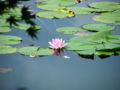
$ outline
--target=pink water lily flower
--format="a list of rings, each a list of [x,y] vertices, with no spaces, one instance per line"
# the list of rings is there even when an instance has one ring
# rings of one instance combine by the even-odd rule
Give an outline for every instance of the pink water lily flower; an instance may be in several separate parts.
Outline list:
[[[65,45],[65,40],[64,40],[61,38],[54,38],[54,40],[53,38],[51,42],[48,42],[51,48],[56,49],[60,49],[64,47]]]

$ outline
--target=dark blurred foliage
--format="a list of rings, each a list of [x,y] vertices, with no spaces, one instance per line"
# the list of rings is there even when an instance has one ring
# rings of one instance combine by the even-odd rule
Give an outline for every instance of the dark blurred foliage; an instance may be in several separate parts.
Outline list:
[[[9,22],[10,26],[18,25],[16,23],[22,20],[23,21],[24,21],[28,24],[32,25],[31,26],[27,31],[28,34],[33,38],[37,38],[37,36],[36,35],[38,30],[36,30],[35,26],[36,24],[30,19],[35,19],[35,14],[33,14],[32,10],[28,7],[30,6],[24,5],[23,5],[21,1],[30,1],[28,0],[0,0],[0,14],[1,16],[7,13],[8,13],[9,17],[6,18],[6,22]],[[17,8],[21,8],[21,12],[20,10],[21,15],[19,19],[15,17],[17,17],[17,14],[9,15],[8,11],[9,12],[12,8],[13,10]]]

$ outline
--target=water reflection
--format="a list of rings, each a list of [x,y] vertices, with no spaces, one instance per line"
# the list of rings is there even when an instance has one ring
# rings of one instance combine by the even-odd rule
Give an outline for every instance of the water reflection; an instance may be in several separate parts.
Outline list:
[[[64,54],[64,53],[63,49],[54,49],[54,51],[53,55],[56,56],[60,56]]]

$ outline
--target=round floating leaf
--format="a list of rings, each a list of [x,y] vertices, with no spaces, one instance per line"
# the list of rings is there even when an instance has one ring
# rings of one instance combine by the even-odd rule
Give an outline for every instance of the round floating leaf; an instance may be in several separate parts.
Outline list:
[[[60,7],[58,4],[37,4],[37,7],[44,10],[53,10],[57,8],[61,8]]]
[[[95,21],[98,21],[106,23],[112,23],[117,24],[117,22],[120,22],[120,20],[119,16],[115,16],[111,15],[107,16],[109,15],[99,15],[101,16],[97,16],[93,18]]]
[[[120,44],[120,35],[110,35],[108,39],[108,42],[113,43]]]
[[[113,51],[109,51],[101,50],[99,51],[95,51],[95,55],[109,55],[107,56],[112,55],[115,53]]]
[[[95,49],[94,48],[92,49],[85,50],[79,51],[75,51],[79,54],[84,55],[93,55],[95,53]]]
[[[10,32],[11,31],[10,28],[6,27],[0,27],[0,33]]]
[[[26,30],[32,26],[29,24],[27,24],[17,23],[17,25],[14,25],[14,27],[22,30]]]
[[[16,36],[4,35],[0,35],[0,45],[10,45],[19,44],[21,42],[22,38]]]
[[[105,43],[104,45],[105,49],[113,49],[120,48],[120,44],[112,43]]]
[[[19,54],[27,55],[31,55],[35,52],[36,52],[39,47],[31,46],[26,46],[28,47],[23,47],[18,49],[17,52],[21,53]]]
[[[45,18],[51,18],[49,19],[54,18],[64,18],[68,16],[66,13],[54,11],[40,11],[42,12],[38,12],[37,15],[37,16]]]
[[[4,27],[9,26],[9,23],[5,21],[7,20],[5,19],[4,18],[0,16],[0,27]]]
[[[94,11],[95,11],[95,9],[87,7],[79,7],[76,6],[72,7],[68,7],[69,10],[73,11],[76,15],[81,14],[89,14]]]
[[[41,28],[41,26],[35,25],[33,28],[36,30],[40,30]]]
[[[111,30],[115,29],[115,27],[105,24],[85,24],[87,25],[83,25],[82,28],[87,30],[94,31],[98,31]]]
[[[98,2],[90,3],[89,6],[92,7],[96,8],[100,10],[100,9],[106,11],[112,11],[120,8],[120,4],[116,2],[102,1],[104,2]]]
[[[68,45],[67,49],[70,50],[84,50],[93,49],[94,47],[94,45],[91,45],[87,44],[89,45],[82,43],[76,43],[72,42],[74,43],[68,43],[67,47]]]
[[[116,51],[117,54],[120,54],[120,51]]]
[[[52,55],[54,51],[52,49],[46,48],[41,48],[32,54],[34,55],[32,56],[41,56]]]
[[[68,6],[68,5],[72,5],[78,2],[74,0],[42,0],[44,4],[50,4],[51,5],[51,4],[54,5],[54,4],[58,4],[62,6]],[[39,0],[38,0],[39,1]],[[41,1],[41,0],[40,1]]]
[[[16,52],[16,48],[15,47],[7,46],[0,46],[0,54],[8,54],[15,53]]]
[[[42,48],[34,46],[26,46],[28,47],[23,47],[18,49],[17,51],[21,54],[26,55],[38,56],[42,56],[49,55],[53,54],[53,50],[48,48]]]
[[[84,30],[82,28],[76,27],[59,27],[61,28],[57,28],[56,31],[59,32],[66,34],[74,34],[79,32],[83,32]]]
[[[86,36],[86,39],[92,42],[97,43],[101,43],[109,41],[107,39],[109,35],[112,35],[112,32],[108,30],[104,30],[106,31],[102,31],[95,33],[94,33],[90,35]]]
[[[21,13],[22,9],[21,7],[16,7],[13,9],[10,8],[9,11],[8,11],[5,13],[11,16],[14,16],[16,20],[17,19],[20,19],[22,15],[22,11]]]
[[[79,54],[84,55],[94,55],[92,54],[97,55],[111,55],[115,53],[113,52],[120,49],[120,39],[119,35],[114,35],[110,32],[112,31],[106,30],[105,31],[101,31],[87,36],[79,37],[74,37],[70,39],[67,45],[67,50],[72,50]]]
[[[120,9],[112,12],[104,13],[103,13],[99,16],[97,16],[93,18],[94,20],[106,23],[113,23],[119,25],[120,25],[120,17],[119,19],[120,15]]]

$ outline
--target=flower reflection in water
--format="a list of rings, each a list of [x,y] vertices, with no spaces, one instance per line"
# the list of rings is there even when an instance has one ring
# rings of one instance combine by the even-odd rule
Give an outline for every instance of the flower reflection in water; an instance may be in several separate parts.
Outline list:
[[[56,56],[60,56],[64,54],[64,51],[61,49],[54,49],[54,51],[53,55]]]

